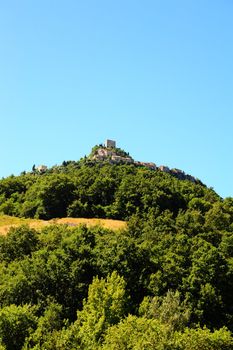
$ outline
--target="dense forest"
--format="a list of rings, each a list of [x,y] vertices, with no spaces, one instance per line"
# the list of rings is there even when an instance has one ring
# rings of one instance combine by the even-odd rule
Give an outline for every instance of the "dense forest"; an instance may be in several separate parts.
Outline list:
[[[40,173],[34,168],[32,172],[0,179],[0,213],[19,217],[49,219],[60,217],[94,217],[127,220],[127,229],[115,231],[99,227],[89,228],[85,226],[71,227],[67,225],[55,225],[36,230],[26,226],[12,228],[7,236],[0,236],[0,267],[1,271],[0,288],[0,349],[89,350],[233,350],[233,198],[222,199],[211,189],[199,182],[195,183],[187,180],[180,180],[166,173],[137,166],[93,161],[85,158],[77,162],[69,161]]]

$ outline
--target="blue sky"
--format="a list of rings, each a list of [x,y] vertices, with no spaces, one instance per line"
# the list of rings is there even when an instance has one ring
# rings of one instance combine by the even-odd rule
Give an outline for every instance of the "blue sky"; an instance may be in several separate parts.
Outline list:
[[[116,140],[118,145],[128,151],[136,160],[149,161],[178,168],[199,178],[223,197],[233,196],[233,68],[232,18],[233,0],[157,0],[97,0],[52,0],[28,1],[9,0],[0,2],[0,123],[1,128],[0,147],[0,177],[31,170],[33,165],[45,164],[49,166],[59,164],[64,160],[76,160],[90,152],[91,147],[102,142],[107,138]]]

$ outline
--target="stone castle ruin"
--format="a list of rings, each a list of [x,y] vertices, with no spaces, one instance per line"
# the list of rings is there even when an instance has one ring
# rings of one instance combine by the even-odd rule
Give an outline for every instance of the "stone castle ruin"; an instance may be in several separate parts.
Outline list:
[[[105,147],[108,148],[116,148],[116,141],[107,139],[104,144]]]
[[[182,170],[176,169],[170,169],[169,167],[162,165],[158,167],[157,167],[155,163],[150,162],[150,163],[146,162],[136,161],[131,157],[129,155],[125,156],[117,154],[118,153],[116,147],[116,141],[108,139],[104,142],[104,146],[100,146],[92,157],[92,160],[99,161],[107,161],[113,164],[124,164],[122,163],[130,164],[134,164],[135,166],[148,168],[152,170],[158,170],[172,175],[180,179],[181,180],[188,180],[192,182],[196,182],[199,180],[192,176],[184,173]]]

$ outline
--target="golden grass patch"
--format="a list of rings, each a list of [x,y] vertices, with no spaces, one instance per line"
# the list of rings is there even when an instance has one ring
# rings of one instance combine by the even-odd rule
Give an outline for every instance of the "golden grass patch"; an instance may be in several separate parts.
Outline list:
[[[92,218],[62,218],[60,219],[52,219],[53,223],[58,224],[66,224],[72,226],[77,226],[83,224],[84,224],[89,227],[92,226],[101,226],[106,228],[115,230],[119,229],[123,229],[126,228],[126,222],[119,220],[106,219]]]
[[[96,226],[101,226],[108,229],[117,230],[126,228],[127,224],[126,222],[119,220],[106,219],[92,218],[57,218],[47,221],[44,220],[28,219],[13,217],[5,215],[0,215],[0,234],[5,235],[8,233],[11,227],[16,227],[24,224],[28,225],[33,228],[39,229],[47,225],[60,224],[67,225],[71,227],[75,227],[83,224],[89,227]]]

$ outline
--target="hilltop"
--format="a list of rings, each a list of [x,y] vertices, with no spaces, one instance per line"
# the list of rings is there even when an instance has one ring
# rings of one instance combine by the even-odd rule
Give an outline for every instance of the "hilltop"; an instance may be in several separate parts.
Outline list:
[[[149,208],[157,207],[161,210],[169,210],[175,213],[186,208],[191,198],[201,198],[212,202],[219,199],[218,195],[212,190],[207,188],[200,181],[178,169],[170,169],[164,166],[157,167],[154,163],[147,163],[135,160],[125,151],[116,147],[115,141],[107,140],[105,145],[94,146],[88,157],[84,157],[78,161],[64,161],[61,165],[48,168],[44,165],[33,167],[32,172],[6,178],[0,181],[0,213],[7,215],[47,220],[59,217],[107,218],[112,219],[127,220],[139,211],[142,215],[148,212]]]
[[[188,180],[194,183],[202,184],[202,182],[194,176],[187,174],[182,170],[175,168],[170,169],[168,166],[162,165],[158,166],[153,162],[147,162],[134,160],[130,154],[124,150],[120,148],[116,147],[116,141],[110,140],[106,140],[104,144],[100,144],[93,147],[90,154],[81,159],[81,163],[86,165],[97,164],[104,164],[108,163],[114,165],[120,165],[124,164],[133,165],[136,167],[141,167],[156,171],[160,171],[171,175],[181,180]],[[33,172],[44,173],[48,172],[50,170],[44,165],[40,165],[37,167],[33,166]],[[76,163],[71,161],[63,161],[63,167],[70,163]]]
[[[132,164],[138,167],[144,167],[153,170],[159,170],[170,174],[182,180],[187,180],[191,181],[195,183],[200,183],[200,180],[192,176],[177,168],[171,169],[167,166],[162,165],[158,166],[155,163],[151,162],[136,161],[130,156],[128,152],[116,147],[116,141],[111,140],[107,140],[104,144],[97,145],[93,148],[91,153],[88,158],[88,160],[100,162],[108,162],[112,164]]]

